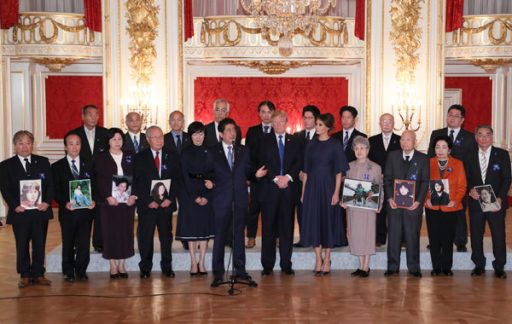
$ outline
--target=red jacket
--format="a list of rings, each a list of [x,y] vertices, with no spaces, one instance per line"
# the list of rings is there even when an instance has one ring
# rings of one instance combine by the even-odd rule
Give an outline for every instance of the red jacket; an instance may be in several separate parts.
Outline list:
[[[447,165],[443,177],[440,176],[440,172],[437,157],[432,157],[430,160],[430,180],[448,179],[450,201],[454,201],[456,203],[455,207],[441,206],[433,206],[428,209],[439,210],[446,212],[451,212],[461,210],[463,209],[462,200],[466,194],[467,186],[466,178],[463,163],[459,160],[449,156]],[[427,193],[426,199],[431,199],[430,190]]]

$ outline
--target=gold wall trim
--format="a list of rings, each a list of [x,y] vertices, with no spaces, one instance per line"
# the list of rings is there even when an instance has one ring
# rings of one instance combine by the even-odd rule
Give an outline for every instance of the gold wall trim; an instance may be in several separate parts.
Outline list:
[[[169,71],[168,38],[168,24],[167,5],[167,0],[164,0],[164,27],[165,33],[164,31],[165,37],[164,43],[165,45],[165,94],[166,92],[165,99],[165,105],[166,119],[169,114],[169,97],[170,95],[168,89],[169,91]]]
[[[178,0],[178,49],[179,53],[178,62],[178,110],[184,112],[183,103],[183,86],[184,88],[183,79],[183,64],[184,60],[183,55],[183,48],[184,44],[183,35],[183,0]]]
[[[288,71],[288,70],[313,65],[313,63],[309,62],[287,61],[226,61],[226,63],[232,65],[248,67],[253,69],[257,69],[262,72],[266,74],[273,75],[277,75],[282,74]]]

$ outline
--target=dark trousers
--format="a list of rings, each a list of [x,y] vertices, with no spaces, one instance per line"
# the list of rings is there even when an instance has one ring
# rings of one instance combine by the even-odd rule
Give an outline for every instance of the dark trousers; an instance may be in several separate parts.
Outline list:
[[[160,242],[161,252],[161,260],[160,265],[162,272],[166,273],[172,270],[172,254],[171,250],[172,246],[172,213],[169,208],[165,209],[161,208],[151,210],[147,210],[143,213],[139,215],[137,232],[139,252],[141,259],[139,263],[139,267],[141,271],[150,272],[153,266],[154,240],[155,229],[157,228]]]
[[[235,271],[235,274],[246,274],[245,265],[246,261],[245,254],[244,235],[245,219],[248,211],[246,207],[235,207],[235,213],[233,225],[232,227],[230,226],[232,222],[232,209],[228,208],[224,210],[214,210],[215,224],[215,234],[212,257],[212,268],[215,278],[221,279],[225,272],[224,258],[226,241],[234,235],[233,248],[233,263]]]
[[[60,220],[62,240],[62,273],[65,275],[72,276],[76,274],[81,275],[85,274],[87,268],[90,260],[90,247],[91,225],[91,217],[84,215],[65,215]]]
[[[44,264],[46,239],[48,220],[38,216],[21,214],[16,216],[20,217],[12,225],[16,243],[17,272],[24,278],[33,278],[43,276],[45,271]],[[30,255],[30,245],[32,248],[32,259]]]
[[[266,201],[262,203],[262,240],[261,261],[262,265],[265,270],[273,270],[276,259],[276,233],[279,241],[280,265],[281,269],[292,269],[291,259],[293,246],[293,220],[294,204],[286,199],[283,194],[279,194],[270,201]]]
[[[498,212],[482,212],[477,201],[470,203],[470,223],[471,245],[472,253],[471,258],[476,267],[485,268],[486,263],[486,259],[484,255],[483,240],[485,229],[485,222],[488,222],[491,233],[494,257],[495,259],[492,264],[494,269],[503,270],[506,263],[506,247],[505,224],[505,210],[501,210]]]
[[[103,247],[103,243],[101,225],[101,218],[99,210],[99,208],[95,208],[94,210],[93,227],[93,235],[92,242],[93,246],[95,249]]]
[[[467,223],[466,214],[467,201],[468,197],[466,197],[462,200],[463,206],[463,210],[457,212],[457,220],[454,244],[458,246],[465,246],[468,242],[468,227]]]
[[[441,271],[451,270],[453,263],[453,245],[459,212],[458,211],[452,212],[445,212],[437,210],[426,209],[426,218],[427,224],[431,258],[433,269]]]
[[[398,271],[400,267],[400,260],[401,246],[403,239],[405,239],[406,247],[407,267],[410,272],[416,272],[420,271],[420,256],[419,249],[420,233],[422,221],[422,214],[423,208],[419,207],[414,211],[406,211],[402,209],[398,209],[393,210],[388,205],[388,243],[387,250],[388,262],[387,269],[393,271]]]
[[[258,224],[258,220],[261,209],[261,205],[258,199],[257,195],[257,191],[254,184],[251,183],[250,190],[251,188],[251,198],[249,206],[249,211],[246,218],[246,236],[249,238],[255,238],[257,234]]]
[[[382,208],[381,210],[382,211],[377,214],[376,221],[376,242],[382,244],[386,244],[387,236],[387,212],[386,208]]]

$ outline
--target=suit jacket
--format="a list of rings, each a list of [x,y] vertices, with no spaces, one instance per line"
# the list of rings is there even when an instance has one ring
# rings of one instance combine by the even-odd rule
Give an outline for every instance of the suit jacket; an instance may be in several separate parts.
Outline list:
[[[367,135],[361,132],[356,129],[354,129],[347,143],[347,145],[344,151],[346,158],[347,162],[349,163],[355,160],[356,160],[355,153],[352,148],[352,144],[353,140],[356,136],[360,136],[367,137]],[[344,131],[342,128],[342,130],[336,133],[331,136],[339,140],[342,146],[343,146]]]
[[[220,143],[221,143],[217,137],[216,134],[215,128],[215,124],[213,121],[205,126],[205,145],[209,148],[215,146]],[[242,136],[240,128],[236,125],[236,139],[235,141],[236,145],[241,145]]]
[[[100,126],[96,126],[95,135],[95,139],[94,152],[91,151],[87,137],[84,130],[84,126],[83,125],[71,131],[73,133],[78,135],[81,139],[81,148],[80,155],[81,159],[85,159],[91,162],[97,154],[108,150],[108,130]]]
[[[384,172],[386,165],[386,161],[388,154],[392,151],[401,149],[400,144],[400,136],[396,134],[392,133],[387,151],[384,146],[383,137],[382,133],[369,137],[370,149],[368,158],[372,161],[380,165],[382,171]]]
[[[477,145],[474,134],[468,131],[461,128],[455,139],[450,154],[455,158],[464,161],[468,153],[477,147]],[[443,129],[434,130],[431,135],[429,144],[428,155],[430,157],[435,157],[435,150],[433,141],[437,137],[441,135],[448,135],[448,128],[441,128]]]
[[[482,183],[478,147],[470,152],[469,153],[465,164],[468,189],[471,189],[476,186],[487,184],[491,185],[496,196],[502,199],[502,210],[509,208],[507,196],[511,183],[511,167],[509,153],[505,150],[492,146],[487,168],[485,183]],[[476,200],[470,199],[471,202],[478,203]]]
[[[98,203],[106,203],[106,199],[112,195],[112,176],[118,174],[117,166],[109,151],[107,151],[97,155],[93,163],[93,199]],[[123,174],[127,176],[133,176],[134,160],[134,153],[124,152],[121,164],[123,170]],[[134,186],[132,181],[132,195],[133,193]]]
[[[83,215],[86,216],[92,216],[92,210],[86,209],[79,209],[72,211],[66,209],[66,204],[70,201],[69,182],[74,179],[67,157],[65,157],[52,164],[52,172],[53,172],[55,199],[59,206],[59,221],[61,221],[63,217],[69,217],[74,216],[79,217]],[[79,172],[80,174],[79,179],[91,179],[93,174],[92,165],[89,161],[80,159]]]
[[[265,134],[263,131],[263,126],[260,122],[260,124],[250,127],[247,132],[245,144],[250,151],[251,155],[251,160],[254,164],[258,162],[258,154],[261,141]],[[274,134],[272,127],[269,134]]]
[[[449,199],[456,203],[455,207],[441,206],[433,206],[429,209],[437,210],[441,210],[445,212],[451,212],[463,209],[462,201],[467,191],[467,184],[464,166],[462,161],[449,156],[446,168],[443,177],[441,177],[437,158],[435,157],[430,158],[430,180],[448,179],[449,188]],[[431,198],[430,189],[427,194],[427,199]]]
[[[133,139],[128,132],[124,135],[122,151],[127,152],[129,152],[128,151],[134,154],[136,154]],[[144,150],[149,147],[145,134],[141,132],[140,134],[139,147],[139,152],[143,151]]]
[[[173,137],[172,132],[170,132],[164,135],[164,147],[173,154],[180,156],[183,150],[188,147],[192,145],[192,141],[190,136],[187,132],[182,132],[182,136],[181,141],[182,139],[181,151],[178,151],[178,149],[176,145]]]
[[[210,169],[213,171],[212,181],[214,182],[214,187],[212,193],[213,202],[212,206],[216,214],[220,215],[231,209],[231,203],[234,201],[236,208],[247,208],[249,198],[246,181],[248,179],[253,179],[254,171],[250,159],[250,152],[244,145],[235,145],[233,149],[234,155],[234,163],[233,170],[230,169],[222,144],[220,143],[208,150],[208,158],[211,165]]]
[[[172,154],[164,147],[161,151],[160,164],[161,162],[161,172],[160,176],[156,167],[151,149],[149,148],[141,152],[135,156],[134,177],[134,193],[138,198],[137,203],[138,215],[146,213],[150,210],[148,206],[153,200],[151,195],[152,185],[152,180],[156,180],[171,179],[171,184],[169,198],[173,203],[167,208],[170,216],[172,212],[176,210],[176,203],[177,191],[180,186],[181,181],[180,172],[180,162],[179,158],[176,154]]]
[[[405,180],[415,180],[415,200],[419,202],[420,204],[419,210],[422,210],[422,206],[424,203],[428,190],[430,177],[429,169],[430,163],[427,155],[415,150],[412,158],[410,162],[406,162],[403,158],[403,150],[398,150],[389,152],[384,175],[385,200],[393,197],[394,189],[394,180],[398,179]]]
[[[31,154],[31,166],[28,174],[19,159],[16,155],[0,163],[0,188],[2,195],[8,206],[7,223],[14,224],[23,217],[42,217],[45,219],[49,219],[53,218],[53,212],[51,206],[52,200],[54,199],[54,189],[53,178],[49,161],[46,157]],[[45,212],[34,210],[27,210],[22,213],[16,213],[15,210],[20,204],[20,180],[29,180],[31,179],[41,179],[42,202],[47,202],[50,206]]]
[[[280,199],[278,193],[282,190],[272,181],[276,176],[280,175],[281,163],[279,153],[278,142],[274,134],[270,134],[262,138],[258,153],[259,161],[257,165],[259,167],[265,164],[267,171],[267,175],[259,180],[261,186],[260,189],[259,201],[270,201],[274,199]],[[297,137],[292,135],[286,134],[284,140],[284,148],[283,175],[289,174],[293,180],[289,182],[287,189],[284,189],[285,197],[290,203],[296,203],[299,201],[298,188],[300,184],[298,176],[303,164],[303,159],[301,151],[302,147],[301,140]]]

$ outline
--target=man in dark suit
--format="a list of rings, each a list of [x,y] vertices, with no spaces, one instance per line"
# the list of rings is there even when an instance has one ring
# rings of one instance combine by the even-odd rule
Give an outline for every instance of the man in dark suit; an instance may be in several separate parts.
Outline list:
[[[125,118],[125,122],[128,132],[124,136],[122,151],[128,151],[132,152],[136,154],[144,150],[149,147],[146,138],[145,134],[141,132],[142,124],[142,120],[140,114],[136,112],[129,112]]]
[[[82,115],[83,125],[71,131],[73,133],[77,134],[81,139],[82,146],[80,155],[82,159],[92,161],[97,154],[107,150],[108,144],[108,132],[105,128],[98,126],[99,114],[98,108],[93,105],[87,105],[82,108]],[[102,252],[103,248],[101,228],[101,223],[98,211],[95,209],[95,214],[93,228],[93,246],[96,252]]]
[[[393,275],[399,273],[400,262],[401,244],[404,237],[406,245],[407,266],[410,274],[415,277],[421,277],[419,243],[420,245],[420,233],[423,211],[423,207],[429,184],[429,160],[427,155],[415,150],[416,140],[415,131],[407,130],[402,133],[400,141],[401,149],[393,151],[388,154],[384,176],[384,184],[385,194],[388,204],[388,231],[389,235],[387,252],[388,260],[387,269],[385,276]],[[414,201],[411,207],[405,208],[398,208],[397,204],[394,200],[394,181],[397,180],[411,180],[415,181],[415,186]]]
[[[381,133],[370,137],[369,139],[370,147],[369,155],[368,156],[371,161],[375,162],[381,166],[381,170],[384,172],[386,165],[386,160],[389,152],[400,149],[400,136],[393,133],[394,125],[394,116],[388,113],[385,113],[380,116],[379,125],[381,129]],[[377,215],[376,226],[376,245],[379,246],[386,244],[387,232],[387,220],[386,215],[387,209],[383,207]]]
[[[172,241],[172,214],[176,209],[176,197],[180,179],[179,159],[177,155],[172,154],[164,148],[164,138],[162,130],[156,126],[151,126],[146,131],[149,148],[135,156],[134,173],[134,184],[133,188],[134,194],[137,198],[138,223],[137,236],[141,260],[139,264],[141,278],[149,278],[153,264],[153,239],[156,227],[158,229],[161,251],[161,269],[164,276],[175,277],[172,267],[172,255],[171,251]],[[171,179],[168,196],[160,202],[155,201],[156,197],[152,197],[153,181],[159,181]]]
[[[258,106],[258,114],[261,120],[260,124],[250,127],[247,132],[245,144],[249,150],[252,164],[257,166],[258,160],[258,152],[261,140],[265,134],[273,133],[271,118],[272,118],[272,114],[275,110],[275,105],[270,101],[263,101]],[[258,220],[261,209],[259,200],[260,186],[258,181],[251,181],[250,190],[251,199],[250,200],[248,216],[246,222],[247,230],[246,228],[247,241],[246,248],[252,248],[256,245],[255,241],[258,225]]]
[[[81,141],[79,136],[69,132],[64,138],[64,143],[66,152],[66,156],[53,164],[52,168],[55,187],[55,199],[58,203],[59,207],[59,222],[61,226],[62,242],[62,271],[64,278],[67,282],[75,282],[75,277],[82,282],[88,279],[86,272],[90,258],[89,247],[90,249],[91,222],[94,215],[92,210],[95,206],[95,202],[90,200],[88,208],[74,209],[70,201],[70,181],[75,180],[80,180],[91,179],[92,171],[92,164],[88,161],[80,158]]]
[[[46,241],[48,222],[54,216],[50,205],[54,194],[53,179],[50,164],[47,158],[32,154],[34,137],[28,130],[17,131],[13,138],[13,142],[16,155],[0,163],[0,189],[3,197],[8,207],[7,224],[12,224],[16,245],[17,272],[21,275],[18,284],[19,289],[26,287],[31,283],[39,285],[49,286],[52,282],[44,277],[45,270],[44,265]],[[20,180],[40,180],[40,185],[34,182],[30,185],[26,184],[20,189]],[[24,203],[24,201],[30,202],[30,206]],[[30,245],[32,249],[32,255],[30,255]]]
[[[332,135],[339,140],[343,146],[346,158],[349,163],[356,160],[355,154],[352,148],[352,141],[356,136],[360,136],[367,137],[367,135],[355,129],[356,120],[358,113],[357,109],[351,106],[342,106],[339,112],[343,130]]]
[[[215,276],[211,286],[216,288],[222,283],[225,271],[224,260],[224,251],[225,243],[228,237],[234,235],[233,242],[233,257],[234,275],[238,279],[252,282],[252,278],[246,273],[245,262],[244,229],[249,199],[246,182],[248,178],[252,178],[254,174],[250,159],[249,152],[245,146],[237,145],[235,141],[236,135],[236,125],[233,119],[227,118],[220,121],[218,130],[222,139],[221,143],[208,151],[209,158],[214,174],[213,178],[214,186],[212,194],[212,204],[215,220],[215,235],[212,259],[212,269]],[[266,174],[261,167],[256,173],[256,177],[262,177]],[[233,220],[233,231],[228,230]]]
[[[313,105],[308,105],[303,108],[302,113],[303,123],[304,129],[293,134],[301,140],[301,151],[300,153],[303,159],[305,152],[306,146],[310,141],[318,136],[315,129],[316,119],[320,114],[319,108]],[[299,199],[296,205],[296,214],[300,234],[300,229],[302,218],[302,204]],[[304,166],[302,164],[301,168],[301,172],[299,174],[299,184],[297,187],[299,198],[302,192],[302,177],[303,173],[302,170]],[[292,246],[297,247],[303,247],[299,236],[299,240]]]
[[[301,140],[297,137],[286,133],[288,117],[285,111],[275,111],[272,116],[272,125],[275,134],[265,135],[261,140],[258,155],[259,159],[258,166],[264,166],[267,171],[266,176],[260,179],[261,190],[258,198],[261,202],[262,214],[262,240],[261,261],[263,268],[262,275],[272,274],[276,259],[276,233],[279,240],[280,268],[287,275],[294,275],[291,259],[293,244],[294,207],[299,200],[297,186],[299,186],[298,176],[303,164],[301,152]]]
[[[214,121],[213,121],[205,126],[205,145],[208,147],[213,147],[222,142],[218,129],[218,126],[221,121],[229,116],[230,108],[229,102],[225,99],[220,99],[216,99],[213,106],[214,114]],[[236,125],[236,137],[235,141],[237,145],[241,145],[242,136],[240,128]]]
[[[499,278],[507,278],[504,268],[507,258],[505,232],[505,218],[508,205],[507,196],[511,183],[511,167],[509,153],[505,150],[493,146],[493,129],[489,126],[484,125],[476,127],[475,136],[478,148],[468,153],[465,165],[467,180],[467,184],[470,189],[469,209],[470,221],[471,245],[472,253],[471,258],[476,266],[470,275],[481,276],[485,271],[486,260],[483,248],[483,237],[487,220],[491,233],[493,248],[493,252],[495,259],[492,264],[495,272],[495,276]],[[483,212],[478,200],[479,195],[474,186],[490,185],[496,196],[496,201],[501,208],[488,212]]]
[[[192,144],[189,134],[183,131],[184,125],[184,116],[182,112],[178,111],[173,111],[169,116],[169,124],[171,131],[164,135],[164,147],[172,153],[170,154],[175,154],[181,156],[182,150],[186,148]]]
[[[465,116],[465,109],[462,105],[454,104],[448,109],[447,118],[447,127],[433,131],[430,137],[428,156],[433,157],[435,156],[434,141],[439,135],[448,135],[452,141],[453,144],[450,155],[457,159],[461,160],[465,163],[466,156],[477,147],[474,134],[462,128]],[[467,197],[463,201],[464,209],[458,212],[455,239],[454,243],[457,247],[457,252],[467,252],[466,245],[468,241],[468,234],[466,214]]]

